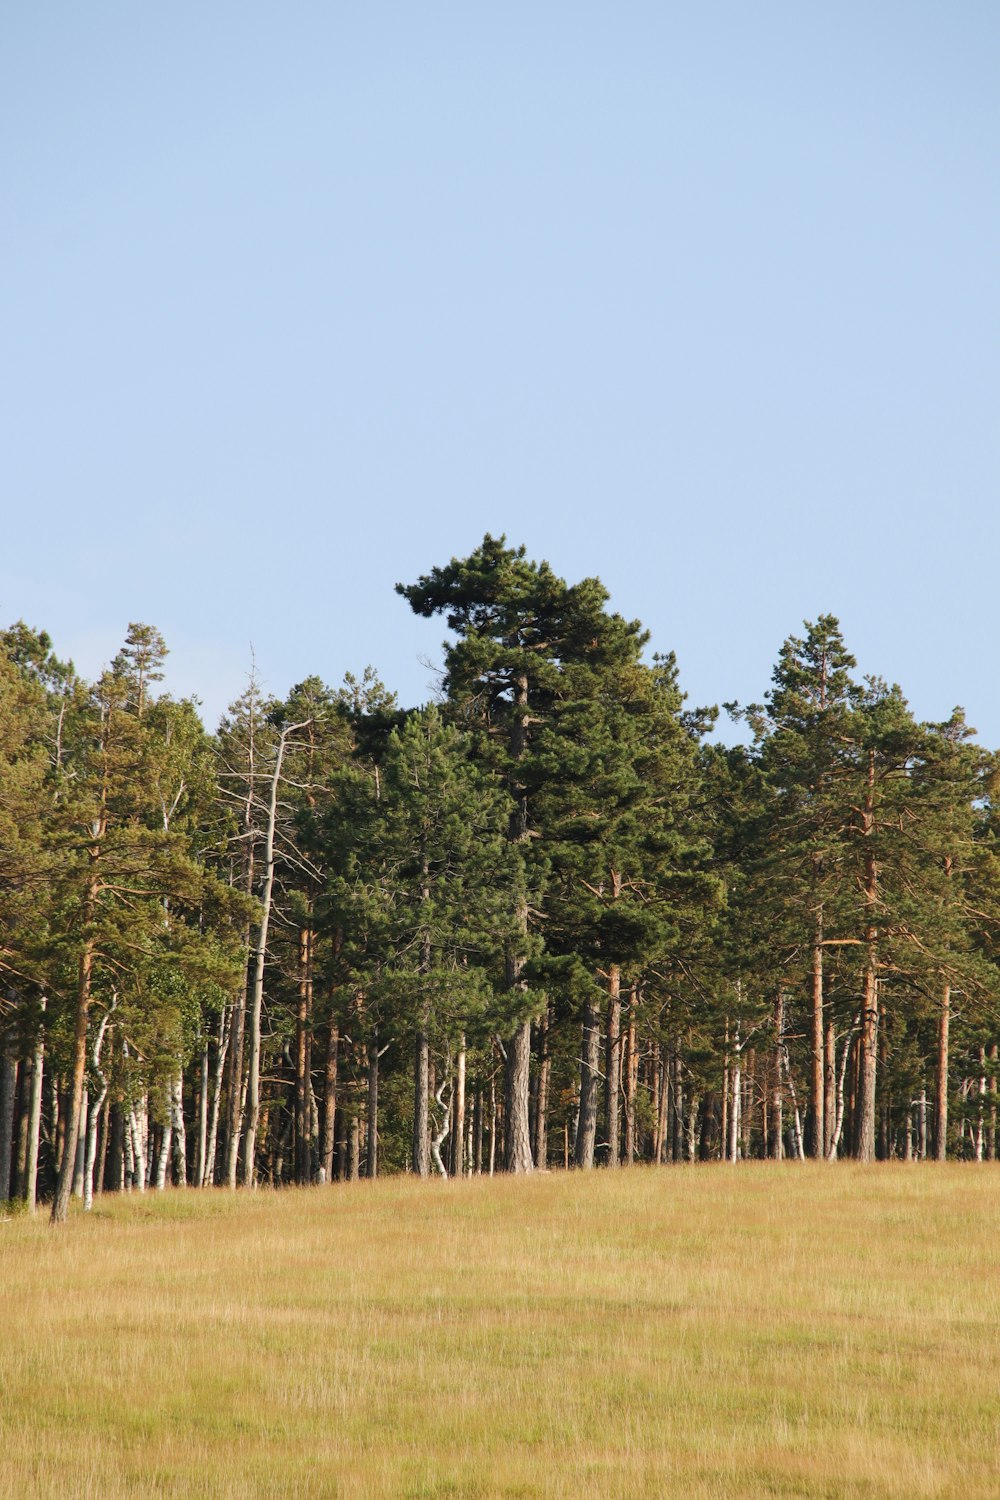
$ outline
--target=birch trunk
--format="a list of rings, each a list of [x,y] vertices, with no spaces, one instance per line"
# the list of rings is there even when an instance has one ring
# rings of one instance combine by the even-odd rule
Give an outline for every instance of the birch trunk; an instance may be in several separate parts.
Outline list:
[[[94,1175],[96,1159],[97,1130],[100,1113],[108,1092],[108,1085],[106,1076],[100,1067],[100,1058],[104,1037],[111,1013],[117,1007],[114,1001],[109,1010],[103,1015],[94,1040],[91,1062],[92,1071],[99,1084],[99,1092],[89,1111],[89,1124],[86,1139],[83,1194],[85,1211],[91,1211],[94,1195]]]
[[[825,1116],[826,1094],[824,1043],[823,939],[823,905],[819,903],[816,910],[813,940],[810,1095],[808,1125],[810,1156],[818,1160],[823,1160],[826,1139]]]
[[[463,1158],[465,1129],[466,1103],[466,1046],[464,1034],[460,1037],[456,1068],[454,1103],[454,1118],[452,1134],[452,1175],[460,1179],[464,1174],[464,1162]]]
[[[250,1044],[248,1068],[248,1115],[244,1144],[243,1177],[244,1186],[256,1186],[256,1147],[260,1116],[260,1078],[261,1026],[265,968],[275,873],[275,844],[279,789],[284,757],[291,735],[306,726],[307,721],[284,727],[279,738],[270,783],[264,857],[264,879],[261,897],[261,916],[254,955],[253,984],[250,1023]]]
[[[199,1069],[198,1123],[196,1157],[194,1171],[194,1186],[202,1187],[205,1180],[208,1137],[209,1085],[210,1053],[208,1035],[204,1039]]]
[[[220,1012],[213,1077],[208,1140],[203,1167],[203,1174],[199,1184],[203,1187],[214,1185],[216,1165],[218,1130],[222,1088],[230,1042],[232,1023],[232,1010],[226,1007]],[[235,1178],[231,1186],[235,1185]]]
[[[45,1045],[44,1018],[47,1001],[43,995],[40,1002],[40,1019],[34,1048],[29,1109],[30,1113],[26,1174],[26,1198],[29,1209],[32,1213],[36,1210],[39,1147],[40,1143],[43,1090]]]
[[[187,1186],[187,1151],[186,1128],[183,1107],[183,1072],[179,1064],[170,1087],[170,1120],[172,1131],[175,1176],[177,1185],[182,1188]]]
[[[742,1058],[742,1047],[740,1037],[740,1022],[738,1019],[735,1024],[731,1070],[731,1102],[729,1116],[729,1133],[727,1147],[728,1162],[736,1163],[739,1156],[739,1142],[742,1078],[741,1062]]]

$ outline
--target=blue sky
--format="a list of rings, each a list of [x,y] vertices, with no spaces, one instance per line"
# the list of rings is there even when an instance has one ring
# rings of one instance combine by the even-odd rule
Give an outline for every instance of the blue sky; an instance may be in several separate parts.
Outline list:
[[[921,717],[943,718],[960,701],[988,744],[1000,745],[996,660],[1000,357],[1000,11],[993,3],[683,4],[177,4],[157,8],[89,3],[4,8],[0,23],[0,148],[3,154],[0,617],[43,625],[87,673],[112,657],[131,619],[157,624],[172,648],[168,687],[201,694],[209,723],[242,687],[253,647],[264,682],[277,694],[314,671],[333,683],[371,661],[406,703],[428,697],[444,628],[412,617],[392,588],[501,531],[571,579],[600,574],[621,612],[644,620],[658,649],[674,649],[694,701],[760,698],[782,639],[821,612],[837,613],[862,668],[900,682]]]

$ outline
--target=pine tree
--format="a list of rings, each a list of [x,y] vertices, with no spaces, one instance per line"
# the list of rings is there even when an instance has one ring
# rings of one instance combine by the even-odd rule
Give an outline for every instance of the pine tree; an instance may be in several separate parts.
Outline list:
[[[508,839],[523,859],[525,875],[506,962],[509,1027],[505,1048],[505,1164],[508,1171],[527,1172],[533,1167],[530,1127],[531,1020],[542,1009],[543,993],[532,994],[529,978],[534,932],[543,898],[546,862],[531,849],[541,833],[533,800],[543,774],[536,754],[540,727],[549,723],[562,700],[578,698],[580,683],[572,675],[596,673],[616,662],[635,659],[644,638],[637,624],[606,612],[607,592],[596,578],[569,587],[548,565],[527,560],[525,548],[508,549],[503,538],[487,537],[467,559],[453,561],[397,591],[424,617],[443,614],[457,639],[445,646],[445,690],[459,721],[474,731],[483,763],[495,769],[510,799]]]

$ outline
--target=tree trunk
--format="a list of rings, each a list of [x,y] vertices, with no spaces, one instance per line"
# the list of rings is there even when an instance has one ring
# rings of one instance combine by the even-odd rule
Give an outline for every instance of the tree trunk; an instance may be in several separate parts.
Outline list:
[[[348,1180],[355,1181],[360,1178],[360,1120],[356,1112],[351,1115],[349,1136],[348,1159]]]
[[[429,1062],[429,1043],[425,1015],[423,1027],[416,1033],[414,1060],[414,1113],[412,1147],[412,1170],[419,1178],[427,1178],[430,1173]]]
[[[329,1025],[325,1075],[323,1131],[322,1167],[324,1182],[332,1183],[334,1176],[335,1137],[339,1051],[339,1027],[331,1020]]]
[[[629,1017],[627,1035],[627,1059],[625,1071],[626,1088],[625,1135],[625,1147],[624,1160],[627,1165],[633,1165],[636,1155],[636,1115],[638,1076],[637,1018],[638,990],[634,985],[629,994]]]
[[[303,926],[299,934],[299,969],[295,1049],[295,1179],[298,1185],[306,1185],[311,1179],[312,1151],[311,1114],[309,1092],[309,1084],[311,1072],[310,1035],[313,987],[313,935],[309,926]]]
[[[784,1156],[783,1129],[783,1099],[782,1066],[784,1023],[784,994],[779,990],[775,1000],[773,1017],[774,1031],[773,1077],[771,1111],[769,1122],[770,1138],[768,1154],[771,1158],[780,1161]]]
[[[29,1109],[30,1113],[26,1173],[26,1200],[30,1211],[34,1213],[37,1201],[37,1184],[42,1105],[45,1045],[44,1018],[46,1007],[46,997],[42,996],[40,1003],[40,1015],[33,1056]]]
[[[551,1068],[552,1061],[549,1047],[549,1036],[551,1007],[548,1007],[539,1027],[539,1058],[534,1155],[536,1170],[546,1170],[548,1155],[547,1133]]]
[[[526,1019],[518,1028],[514,1035],[507,1043],[507,1054],[505,1070],[505,1168],[509,1173],[526,1174],[533,1170],[529,1121],[529,1099],[531,1036],[531,1022]]]
[[[620,969],[618,965],[611,964],[608,971],[607,1036],[605,1054],[605,1114],[608,1142],[607,1166],[615,1168],[620,1164],[620,1124],[621,1026]]]
[[[950,1008],[951,988],[946,983],[943,987],[938,1022],[935,1103],[935,1156],[937,1161],[945,1161],[947,1156],[948,1126],[948,1087]]]
[[[823,1149],[824,1159],[830,1160],[830,1148],[836,1129],[836,1091],[837,1087],[836,1072],[836,1046],[834,1022],[830,1021],[826,1026],[825,1041],[824,1073],[825,1085],[824,1118],[824,1145]]]
[[[466,1047],[464,1033],[460,1038],[456,1069],[453,1114],[451,1164],[453,1177],[461,1178],[464,1174],[464,1161],[463,1157],[466,1113]]]
[[[498,1115],[495,1076],[491,1076],[490,1085],[490,1140],[488,1170],[488,1174],[491,1178],[495,1175],[496,1159],[496,1151]]]
[[[810,1095],[808,1121],[808,1150],[811,1157],[820,1161],[824,1157],[826,1137],[825,1122],[826,1090],[824,1046],[823,940],[823,906],[819,904],[816,910],[813,939],[811,1033],[811,1052]]]
[[[264,881],[261,896],[261,916],[254,957],[254,972],[252,996],[248,1077],[248,1116],[244,1146],[243,1181],[245,1186],[254,1186],[256,1181],[255,1164],[256,1143],[260,1114],[260,1076],[261,1026],[265,968],[275,873],[275,840],[278,805],[278,794],[285,751],[291,734],[304,726],[296,723],[282,730],[276,751],[274,768],[270,781],[267,828],[265,838]]]
[[[222,1086],[231,1042],[233,1024],[233,1012],[224,1006],[220,1014],[213,1077],[208,1141],[200,1187],[215,1185],[218,1129]],[[234,1171],[230,1186],[235,1187],[235,1160]]]
[[[863,814],[863,833],[867,843],[865,855],[863,895],[865,910],[865,967],[856,1130],[856,1158],[864,1163],[875,1160],[875,1099],[879,1018],[878,1001],[878,933],[876,923],[878,892],[878,871],[871,842],[874,832],[875,756],[873,749],[869,754],[866,798]]]
[[[600,1017],[596,1002],[588,998],[584,1010],[580,1075],[580,1098],[574,1154],[574,1166],[589,1170],[594,1166],[597,1118],[599,1061],[600,1055]]]
[[[85,1212],[92,1208],[94,1190],[94,1177],[96,1161],[97,1130],[101,1111],[108,1092],[108,1085],[106,1076],[100,1067],[100,1056],[106,1029],[116,1003],[102,1016],[93,1045],[91,1062],[93,1072],[99,1083],[99,1092],[90,1109],[85,1152],[83,1197]]]
[[[204,1040],[199,1068],[198,1123],[196,1158],[194,1172],[194,1184],[199,1187],[203,1186],[205,1180],[208,1137],[209,1089],[209,1072],[210,1068],[209,1041],[206,1033]]]
[[[727,1157],[730,1163],[737,1162],[739,1154],[742,1071],[741,1066],[742,1056],[740,1034],[740,1021],[736,1020],[735,1028],[731,1070],[731,1104],[729,1114],[729,1130],[727,1148]]]
[[[183,1071],[179,1063],[170,1087],[170,1121],[172,1130],[175,1176],[178,1187],[187,1187],[187,1152],[186,1129],[183,1107]]]
[[[14,1134],[13,1129],[18,1066],[10,1051],[11,1041],[6,1037],[0,1037],[0,1205],[10,1199],[11,1172]]]
[[[86,1068],[86,1050],[94,951],[94,938],[88,935],[84,940],[79,961],[75,1008],[69,1112],[65,1127],[62,1152],[51,1213],[51,1222],[58,1225],[66,1221],[72,1192]],[[85,929],[89,934],[97,898],[97,882],[95,877],[89,884],[84,911]]]
[[[374,1031],[369,1049],[368,1076],[366,1163],[366,1178],[373,1179],[377,1178],[378,1164],[378,1119],[379,1061],[378,1032]]]

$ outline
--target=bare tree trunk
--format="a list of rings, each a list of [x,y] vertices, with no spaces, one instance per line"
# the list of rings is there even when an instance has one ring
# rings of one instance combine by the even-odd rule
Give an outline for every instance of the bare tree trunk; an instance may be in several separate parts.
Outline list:
[[[433,1161],[439,1175],[446,1179],[448,1175],[441,1153],[441,1146],[449,1135],[451,1110],[451,1100],[446,1107],[443,1103],[443,1093],[450,1083],[450,1061],[449,1066],[446,1070],[440,1085],[436,1090],[435,1097],[439,1107],[444,1111],[440,1130],[432,1132],[430,1147]]]
[[[481,1083],[477,1081],[474,1093],[473,1124],[473,1171],[476,1176],[481,1175],[483,1162],[484,1128],[482,1089]]]
[[[373,1179],[377,1178],[378,1160],[379,1059],[381,1054],[378,1045],[378,1032],[374,1031],[369,1049],[368,1078],[366,1164],[366,1178]]]
[[[825,1091],[824,1110],[824,1159],[830,1160],[830,1149],[836,1129],[836,1090],[837,1086],[836,1075],[836,1046],[834,1022],[830,1021],[826,1026],[824,1068]]]
[[[600,1039],[600,1019],[597,1004],[588,997],[584,1010],[580,1072],[580,1099],[574,1153],[574,1166],[588,1170],[593,1167],[596,1141]]]
[[[234,1012],[225,1006],[220,1013],[213,1078],[208,1141],[203,1167],[203,1173],[199,1185],[203,1187],[213,1185],[215,1180],[218,1130],[222,1086],[230,1044]],[[235,1186],[235,1163],[234,1175],[230,1186]]]
[[[464,1033],[460,1038],[456,1067],[454,1103],[454,1122],[452,1134],[452,1175],[460,1179],[464,1174],[464,1162],[463,1158],[466,1109],[466,1047]]]
[[[266,956],[272,905],[275,868],[275,840],[278,805],[278,794],[284,757],[290,736],[305,726],[304,722],[284,727],[279,738],[270,785],[264,859],[264,879],[261,897],[261,916],[254,957],[254,972],[252,996],[248,1080],[248,1116],[244,1146],[243,1179],[245,1186],[254,1186],[256,1181],[255,1162],[256,1143],[260,1114],[260,1072],[261,1026]]]
[[[495,1076],[491,1076],[490,1085],[490,1141],[488,1175],[492,1178],[495,1174],[496,1158],[497,1126],[497,1104]]]
[[[84,1190],[84,1174],[86,1147],[86,1141],[89,1118],[89,1092],[86,1086],[83,1091],[74,1165],[72,1193],[73,1197],[82,1198]]]
[[[867,843],[864,866],[865,946],[866,953],[856,1130],[856,1156],[860,1161],[869,1162],[875,1160],[875,1100],[879,1012],[878,1003],[878,956],[876,919],[878,895],[878,871],[871,843],[874,828],[875,753],[871,749],[868,759],[867,791],[863,815],[863,833]]]
[[[99,1094],[90,1109],[85,1154],[83,1199],[85,1211],[90,1211],[93,1202],[97,1131],[100,1113],[108,1092],[107,1078],[100,1067],[100,1055],[107,1026],[112,1012],[116,1007],[116,1000],[102,1017],[93,1044],[91,1062],[92,1070],[99,1083]]]
[[[657,1043],[657,1095],[655,1140],[653,1158],[657,1166],[663,1162],[668,1128],[669,1100],[669,1083],[667,1075],[667,1063],[662,1044]]]
[[[203,1044],[199,1067],[199,1088],[197,1121],[198,1127],[194,1180],[194,1184],[199,1187],[204,1185],[206,1173],[206,1161],[208,1137],[209,1081],[209,1041],[206,1033]]]
[[[45,1046],[44,1018],[47,1001],[43,995],[40,1002],[40,1015],[33,1056],[29,1110],[30,1114],[26,1171],[26,1200],[32,1214],[36,1209],[39,1148],[40,1142]]]
[[[324,1181],[330,1184],[334,1177],[335,1130],[336,1119],[339,1049],[339,1026],[331,1019],[329,1026],[325,1076],[322,1166]]]
[[[620,1122],[619,1117],[621,1062],[621,1022],[620,969],[618,965],[611,964],[608,971],[607,1037],[605,1055],[605,1114],[608,1142],[607,1166],[615,1168],[620,1164]]]
[[[948,1077],[950,1010],[951,987],[944,984],[938,1020],[936,1085],[935,1096],[935,1156],[937,1161],[945,1161],[947,1157],[948,1125]]]
[[[624,1158],[626,1165],[634,1164],[636,1153],[636,1113],[638,1078],[637,1014],[638,1002],[638,989],[633,985],[629,995],[629,1017],[627,1035],[627,1055],[625,1073],[626,1087],[625,1136],[625,1149]]]
[[[533,1170],[528,1108],[531,1044],[531,1022],[526,1019],[506,1044],[507,1055],[505,1073],[505,1168],[510,1173],[525,1174]]]
[[[773,1062],[773,1083],[771,1116],[770,1121],[771,1140],[769,1154],[772,1159],[782,1160],[784,1156],[783,1123],[783,1102],[782,1069],[784,1022],[784,998],[780,988],[775,999],[774,1012],[774,1032],[775,1038]]]
[[[735,1025],[731,1070],[731,1105],[729,1115],[729,1132],[727,1150],[728,1160],[732,1163],[737,1162],[739,1155],[739,1142],[742,1077],[741,1063],[742,1059],[742,1047],[740,1037],[740,1022],[738,1018]]]
[[[697,1138],[698,1102],[696,1094],[692,1091],[687,1107],[685,1125],[686,1147],[686,1160],[690,1163],[694,1163],[696,1159]]]
[[[998,1057],[998,1046],[995,1042],[990,1045],[989,1054],[991,1066],[991,1074],[989,1082],[989,1095],[990,1099],[989,1116],[989,1122],[986,1139],[986,1156],[988,1161],[995,1161],[997,1157],[997,1088],[996,1065]]]
[[[985,1048],[981,1045],[979,1049],[980,1075],[978,1081],[978,1112],[974,1143],[974,1159],[978,1162],[983,1162],[985,1153],[985,1141],[986,1057]]]
[[[6,1036],[0,1036],[0,1204],[8,1202],[10,1196],[14,1114],[17,1083],[18,1065],[10,1050],[11,1042]]]
[[[414,1070],[414,1112],[412,1150],[412,1165],[414,1173],[421,1178],[429,1177],[430,1170],[429,1063],[429,1041],[427,1031],[427,1018],[425,1013],[423,1024],[415,1037]]]
[[[134,1163],[133,1174],[134,1184],[140,1193],[145,1192],[147,1177],[146,1134],[134,1105],[129,1106],[129,1122],[132,1153]]]
[[[675,1049],[673,1056],[673,1087],[672,1092],[673,1126],[671,1156],[675,1163],[682,1161],[684,1153],[683,1136],[684,1107],[683,1090],[683,1065],[679,1049]]]
[[[826,1089],[824,1058],[823,928],[823,906],[820,902],[816,908],[813,939],[810,1096],[808,1119],[809,1155],[820,1161],[825,1155],[826,1132],[825,1121]]]
[[[852,1050],[852,1045],[861,1022],[861,1017],[858,1013],[844,1042],[843,1050],[836,1088],[835,1101],[835,1126],[828,1153],[828,1160],[835,1160],[839,1146],[843,1129],[845,1114],[845,1082],[847,1069]]]
[[[358,1180],[360,1173],[360,1120],[356,1112],[351,1115],[349,1142],[348,1179],[352,1181]]]
[[[156,1158],[154,1184],[156,1191],[164,1191],[166,1184],[167,1170],[171,1153],[173,1129],[169,1111],[169,1096],[168,1099],[168,1118],[163,1128]]]
[[[187,1152],[186,1129],[183,1107],[183,1071],[179,1062],[178,1067],[170,1086],[170,1119],[172,1134],[176,1184],[181,1187],[187,1187]]]
[[[312,1141],[309,1085],[311,1073],[310,1040],[313,987],[313,934],[309,926],[302,926],[299,935],[299,970],[295,1049],[295,1180],[300,1186],[309,1183],[312,1173]]]
[[[86,1068],[86,1049],[94,950],[94,939],[88,935],[83,942],[79,962],[74,1025],[69,1112],[64,1134],[62,1154],[51,1213],[51,1222],[58,1225],[66,1221],[72,1191]],[[84,904],[85,931],[89,931],[94,915],[98,890],[96,877],[92,877]]]
[[[551,1070],[551,1057],[549,1047],[549,1037],[551,1010],[551,1005],[540,1023],[539,1034],[539,1060],[534,1155],[536,1170],[546,1170],[548,1157],[548,1116]]]

